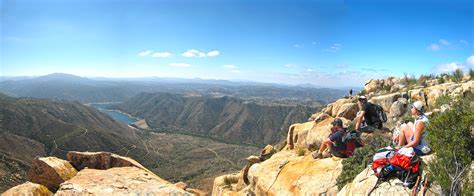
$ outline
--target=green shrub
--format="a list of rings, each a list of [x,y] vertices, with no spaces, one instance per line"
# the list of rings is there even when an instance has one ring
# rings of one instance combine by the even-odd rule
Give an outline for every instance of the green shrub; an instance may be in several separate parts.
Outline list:
[[[298,148],[297,151],[297,155],[300,156],[304,156],[306,151],[304,148]]]
[[[336,180],[336,184],[339,190],[343,188],[346,184],[352,182],[355,177],[360,173],[367,167],[367,163],[371,160],[373,155],[377,149],[388,146],[390,143],[390,139],[385,137],[380,133],[372,133],[369,137],[365,139],[366,145],[360,148],[357,148],[352,156],[343,160],[342,163],[343,167],[341,173]]]
[[[420,75],[420,76],[417,82],[419,84],[417,85],[426,86],[426,82],[433,77],[430,75]]]
[[[452,100],[453,101],[452,97],[451,97],[447,95],[441,95],[443,96],[439,96],[436,100],[435,104],[436,108],[440,108],[442,105],[449,104],[447,105],[451,104]]]
[[[474,151],[472,147],[474,144],[474,139],[471,133],[472,127],[474,123],[474,107],[471,107],[471,103],[474,102],[473,94],[451,104],[451,109],[441,113],[436,113],[431,116],[430,121],[430,125],[426,128],[429,132],[427,139],[436,154],[435,159],[428,166],[430,171],[431,178],[439,184],[446,195],[463,195],[472,193],[472,182],[468,182],[467,174],[469,170]],[[464,187],[461,183],[465,183]]]
[[[470,80],[474,80],[474,71],[472,68],[469,70]]]
[[[462,80],[463,76],[463,71],[460,69],[456,69],[451,75],[452,80],[455,82],[460,82]]]
[[[443,75],[439,75],[441,76],[438,76],[438,84],[442,84],[446,82]]]

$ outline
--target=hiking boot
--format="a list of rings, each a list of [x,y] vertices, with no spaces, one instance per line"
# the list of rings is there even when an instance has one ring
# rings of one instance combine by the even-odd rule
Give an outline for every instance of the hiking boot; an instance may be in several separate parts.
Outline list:
[[[322,153],[322,157],[324,158],[328,158],[332,157],[332,154],[330,152],[326,151]]]
[[[319,159],[323,158],[323,154],[318,151],[316,151],[316,152],[312,154],[312,157],[315,159]]]

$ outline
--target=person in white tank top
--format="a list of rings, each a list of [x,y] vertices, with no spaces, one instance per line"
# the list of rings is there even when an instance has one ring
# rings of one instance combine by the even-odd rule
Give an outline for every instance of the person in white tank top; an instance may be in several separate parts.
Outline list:
[[[398,144],[397,148],[405,148],[412,147],[417,155],[422,155],[427,154],[431,151],[428,146],[428,143],[423,139],[427,133],[425,130],[426,126],[430,123],[426,115],[424,115],[424,107],[422,101],[417,101],[412,104],[411,113],[415,118],[415,123],[410,122],[406,124],[401,124],[401,131],[398,137]]]

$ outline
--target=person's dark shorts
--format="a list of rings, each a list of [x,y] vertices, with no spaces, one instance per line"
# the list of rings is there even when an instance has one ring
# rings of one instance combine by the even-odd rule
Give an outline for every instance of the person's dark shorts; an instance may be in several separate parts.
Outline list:
[[[341,152],[334,150],[337,148],[333,145],[335,144],[333,144],[330,149],[331,154],[334,156],[341,158],[346,158],[349,156],[339,153]]]
[[[370,125],[367,125],[359,127],[359,131],[363,133],[371,133],[375,131],[376,129],[376,128]]]

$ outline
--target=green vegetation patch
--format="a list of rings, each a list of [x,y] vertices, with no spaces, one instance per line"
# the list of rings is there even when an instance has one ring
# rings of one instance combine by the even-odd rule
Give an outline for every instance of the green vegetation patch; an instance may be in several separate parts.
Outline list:
[[[472,131],[474,123],[474,107],[472,107],[474,100],[472,93],[463,99],[451,103],[451,109],[441,113],[436,113],[431,116],[430,121],[430,125],[426,128],[429,132],[428,139],[430,145],[436,154],[435,160],[428,165],[430,171],[431,178],[439,184],[446,195],[472,195],[474,188],[467,175],[469,171],[474,151],[472,147],[474,143]],[[440,97],[438,105],[452,102],[446,97]]]

